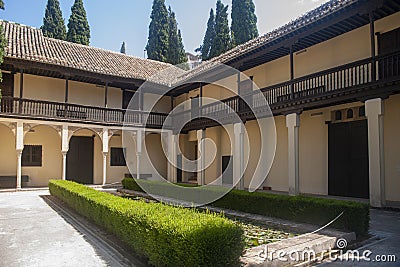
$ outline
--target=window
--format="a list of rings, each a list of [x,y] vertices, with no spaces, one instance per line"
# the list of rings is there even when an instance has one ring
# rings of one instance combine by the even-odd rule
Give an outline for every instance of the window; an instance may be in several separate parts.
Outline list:
[[[365,106],[361,107],[359,109],[359,117],[365,117],[366,116],[365,107]]]
[[[110,165],[113,166],[126,166],[125,156],[124,155],[126,151],[126,149],[124,148],[111,148],[111,160]]]
[[[335,120],[338,121],[342,120],[342,111],[336,111],[335,114]]]
[[[353,109],[349,109],[347,112],[347,119],[351,119],[355,116],[354,115]]]
[[[40,145],[25,145],[24,148],[22,155],[22,166],[25,167],[41,167],[42,165],[42,146]]]

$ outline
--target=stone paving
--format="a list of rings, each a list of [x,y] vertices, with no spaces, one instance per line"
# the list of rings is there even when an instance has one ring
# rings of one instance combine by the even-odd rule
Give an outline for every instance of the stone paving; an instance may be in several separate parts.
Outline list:
[[[49,191],[40,191],[5,193],[0,193],[0,265],[9,267],[18,266],[97,266],[146,266],[141,260],[133,257],[131,252],[127,251],[111,238],[107,237],[104,232],[81,217],[75,217],[64,210],[49,198],[43,196],[49,196]]]
[[[355,258],[348,254],[342,258],[345,260],[327,261],[319,266],[333,267],[340,266],[350,267],[357,266],[367,267],[371,266],[384,267],[400,267],[400,211],[390,211],[373,209],[371,212],[371,226],[370,233],[380,239],[355,249],[360,252],[361,258]],[[382,260],[382,256],[388,258],[388,256],[395,256],[395,261],[385,262],[379,261],[376,256],[380,257]],[[371,251],[372,254],[367,257],[371,260],[367,261],[362,257],[363,252]],[[352,260],[347,260],[348,257]]]

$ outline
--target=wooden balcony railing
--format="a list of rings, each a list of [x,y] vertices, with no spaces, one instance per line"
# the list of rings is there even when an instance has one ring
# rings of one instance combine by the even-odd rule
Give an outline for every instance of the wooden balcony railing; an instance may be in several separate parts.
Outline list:
[[[359,89],[376,96],[379,92],[373,91],[376,87],[400,81],[400,51],[393,53],[373,58],[369,58],[319,72],[265,88],[241,97],[235,96],[216,102],[206,104],[201,107],[173,114],[172,122],[188,122],[184,129],[198,129],[210,126],[210,119],[193,119],[197,117],[207,117],[220,121],[231,122],[239,117],[249,119],[250,111],[265,110],[265,99],[273,112],[282,106],[290,105],[295,109],[299,102],[316,101],[324,97],[331,97],[334,105],[334,96],[343,92],[347,92],[350,98],[355,90]],[[9,116],[30,117],[44,119],[98,123],[102,124],[123,125],[124,121],[128,125],[158,128],[162,127],[168,115],[159,113],[95,107],[36,100],[2,97],[0,107],[0,113]],[[169,126],[176,128],[174,124]]]
[[[155,128],[161,128],[169,114],[129,110],[105,108],[80,105],[54,102],[37,100],[3,97],[0,101],[0,113],[16,117],[46,119],[53,120],[79,122],[85,122],[123,126],[124,122],[126,126],[143,126]]]
[[[199,107],[199,111],[193,113],[193,106],[191,111],[181,112],[175,115],[181,118],[190,117],[190,114],[200,114],[205,117],[212,118],[221,118],[228,117],[232,111],[236,112],[239,116],[250,111],[250,106],[253,111],[265,107],[265,99],[272,110],[278,106],[321,97],[359,88],[367,88],[375,85],[389,83],[400,80],[400,51],[373,58],[368,58],[351,63],[326,70],[285,82],[264,88],[256,92],[241,97],[236,96]],[[205,122],[198,119],[188,123],[186,129],[190,130],[198,128],[204,127]]]

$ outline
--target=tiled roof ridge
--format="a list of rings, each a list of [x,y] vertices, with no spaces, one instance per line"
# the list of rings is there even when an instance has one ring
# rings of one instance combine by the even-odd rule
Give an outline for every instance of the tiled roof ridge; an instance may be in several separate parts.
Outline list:
[[[121,53],[107,49],[86,45],[80,44],[58,39],[44,36],[40,28],[38,28],[16,22],[0,19],[0,23],[2,22],[19,26],[20,27],[24,27],[32,30],[37,31],[38,34],[46,40],[53,42],[58,42],[83,48],[96,50],[100,52],[104,52],[111,53],[118,56],[130,58],[139,60],[144,61],[154,62],[155,63],[167,66],[172,66],[171,64],[163,62],[150,59],[142,58],[135,56]]]

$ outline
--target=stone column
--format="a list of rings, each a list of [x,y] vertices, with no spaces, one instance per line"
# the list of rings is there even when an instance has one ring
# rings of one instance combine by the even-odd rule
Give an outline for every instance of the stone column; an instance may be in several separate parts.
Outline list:
[[[24,134],[23,123],[21,122],[17,122],[16,135],[16,141],[17,161],[17,172],[16,189],[19,190],[21,189],[22,181],[22,154],[24,147]]]
[[[141,161],[142,151],[143,137],[144,133],[143,130],[138,130],[137,133],[136,147],[137,149],[136,157],[137,157],[136,167],[137,179],[140,179],[141,170],[140,169]]]
[[[384,179],[385,175],[384,170],[384,158],[383,125],[384,108],[382,99],[378,98],[366,101],[365,105],[366,109],[366,114],[368,122],[368,135],[369,157],[369,167],[370,201],[371,206],[376,207],[383,207],[385,204],[385,183]]]
[[[169,134],[168,135],[168,141],[167,139],[168,145],[168,154],[169,158],[168,167],[168,181],[175,183],[177,182],[177,171],[176,173],[177,165],[177,150],[179,139],[179,135]]]
[[[244,138],[245,128],[244,124],[240,123],[236,123],[238,124],[234,124],[234,131],[233,164],[233,171],[234,183],[235,185],[239,179],[238,189],[240,190],[244,190],[244,176],[243,178],[244,172]]]
[[[107,181],[107,156],[109,152],[109,135],[108,130],[109,129],[105,128],[102,133],[103,152],[103,175],[102,184],[103,186],[106,185]]]
[[[293,113],[286,116],[286,125],[288,129],[288,165],[289,173],[288,171],[289,179],[289,193],[291,196],[295,196],[299,194],[299,137],[300,117],[297,113]]]
[[[62,165],[63,163],[62,168],[62,180],[66,180],[67,179],[66,175],[67,169],[67,156],[68,152],[64,152],[63,150],[62,154],[63,160]]]
[[[67,125],[63,125],[61,135],[62,142],[62,146],[61,150],[63,158],[62,167],[62,180],[66,180],[67,178],[66,171],[67,173],[67,156],[69,149],[69,130]]]
[[[198,149],[198,154],[199,156],[197,170],[197,175],[198,185],[205,185],[205,146],[206,130],[199,130],[197,131]]]

